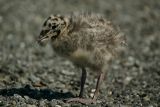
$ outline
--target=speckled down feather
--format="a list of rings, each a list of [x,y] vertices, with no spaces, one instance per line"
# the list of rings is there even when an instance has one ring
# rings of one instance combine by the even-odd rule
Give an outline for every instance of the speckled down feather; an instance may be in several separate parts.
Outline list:
[[[56,15],[58,16],[50,16],[45,22],[44,27],[48,26],[55,25],[54,33],[50,32],[50,30],[49,32],[51,36],[57,34],[54,38],[52,36],[51,43],[53,48],[56,53],[67,58],[72,61],[75,65],[82,67],[88,67],[92,69],[102,69],[118,52],[117,50],[122,46],[122,43],[125,43],[124,35],[115,27],[114,27],[112,23],[101,16],[99,15],[84,13],[77,13],[73,14],[64,16]],[[45,29],[45,31],[48,31],[48,30]],[[51,27],[46,27],[49,28]]]

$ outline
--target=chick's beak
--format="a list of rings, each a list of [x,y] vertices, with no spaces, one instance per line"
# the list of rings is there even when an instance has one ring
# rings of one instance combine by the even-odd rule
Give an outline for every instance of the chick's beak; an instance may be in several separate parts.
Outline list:
[[[39,45],[44,46],[47,42],[49,38],[46,36],[42,38],[38,38],[37,42],[38,42]]]
[[[48,32],[46,32],[42,31],[39,36],[37,41],[39,45],[43,46],[46,45],[47,41],[48,43],[49,37]]]

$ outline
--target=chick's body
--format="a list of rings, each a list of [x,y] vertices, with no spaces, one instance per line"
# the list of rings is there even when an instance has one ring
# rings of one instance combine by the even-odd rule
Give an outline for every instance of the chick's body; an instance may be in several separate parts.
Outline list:
[[[62,16],[56,15],[58,16],[50,16],[45,22],[42,30],[39,37],[38,42],[41,44],[46,41],[51,39],[51,43],[54,50],[57,54],[67,58],[73,62],[76,65],[82,68],[81,84],[81,88],[80,93],[78,98],[74,98],[70,100],[67,101],[69,102],[79,102],[85,104],[89,103],[93,103],[96,99],[98,94],[99,88],[104,76],[104,71],[107,69],[104,69],[107,65],[110,60],[117,54],[122,43],[125,43],[125,40],[123,34],[118,31],[111,23],[111,22],[107,20],[100,16],[93,14],[71,14],[73,15]],[[92,100],[82,99],[83,93],[84,85],[86,78],[86,72],[85,68],[88,67],[95,71],[99,72],[99,75],[96,87],[96,90]]]
[[[74,15],[67,18],[70,18],[69,26],[68,27],[68,32],[67,30],[62,33],[56,40],[52,40],[51,43],[53,48],[58,54],[63,56],[69,59],[75,64],[81,67],[88,67],[94,70],[95,69],[100,69],[113,57],[113,53],[112,53],[119,45],[118,43],[114,43],[119,37],[117,30],[116,32],[115,30],[110,22],[111,21],[108,21],[99,16],[93,15],[83,15],[83,14],[78,16]]]

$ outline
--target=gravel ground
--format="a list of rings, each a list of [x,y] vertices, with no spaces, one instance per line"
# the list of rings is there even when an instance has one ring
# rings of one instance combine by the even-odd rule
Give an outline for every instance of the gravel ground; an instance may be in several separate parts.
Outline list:
[[[36,38],[40,31],[44,19],[51,14],[58,14],[56,13],[66,14],[75,11],[91,11],[95,13],[100,13],[117,25],[120,26],[121,30],[127,35],[128,47],[126,51],[119,56],[121,57],[114,60],[108,71],[101,89],[97,104],[88,105],[91,107],[160,107],[160,34],[160,0],[78,0],[27,0],[0,0],[0,106],[3,107],[84,107],[84,105],[78,104],[67,104],[62,101],[63,99],[73,97],[77,95],[79,91],[79,81],[81,72],[78,68],[74,67],[72,63],[58,56],[54,53],[49,44],[45,47],[40,47],[36,42]],[[85,97],[91,97],[93,88],[95,87],[96,75],[88,70],[88,77],[86,83]],[[45,86],[38,87],[42,85]]]

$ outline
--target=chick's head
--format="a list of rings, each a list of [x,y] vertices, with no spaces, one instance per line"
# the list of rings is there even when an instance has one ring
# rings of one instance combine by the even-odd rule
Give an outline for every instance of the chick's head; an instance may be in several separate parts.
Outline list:
[[[43,25],[42,30],[40,33],[40,35],[38,37],[38,43],[41,45],[45,45],[48,41],[52,39],[53,40],[55,40],[57,38],[67,29],[68,23],[69,22],[68,19],[62,16],[58,15],[51,15],[51,16],[47,18]]]

